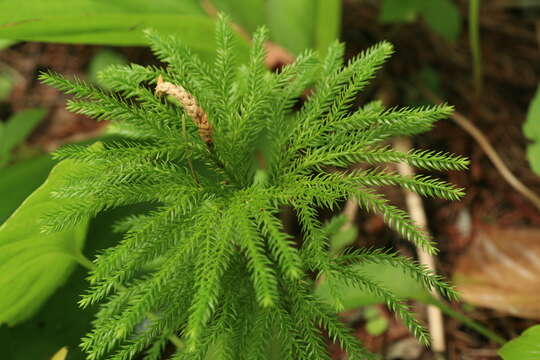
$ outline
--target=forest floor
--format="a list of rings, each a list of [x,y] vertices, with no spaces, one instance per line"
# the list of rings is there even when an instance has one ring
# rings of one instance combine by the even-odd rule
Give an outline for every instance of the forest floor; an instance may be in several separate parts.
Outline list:
[[[438,95],[477,126],[489,140],[509,168],[522,182],[536,193],[540,193],[540,177],[531,171],[526,156],[527,141],[521,131],[527,109],[540,80],[540,15],[502,5],[503,1],[486,2],[480,17],[481,48],[484,74],[482,92],[477,94],[473,85],[465,0],[460,2],[464,23],[459,40],[451,45],[429,30],[422,21],[398,26],[382,26],[377,20],[377,8],[366,1],[346,0],[343,21],[342,40],[346,43],[348,56],[353,56],[369,46],[384,39],[395,44],[396,53],[358,103],[383,95],[390,106],[425,104],[416,87],[422,73],[438,78]],[[441,251],[437,259],[438,270],[448,278],[452,278],[459,263],[463,263],[468,250],[480,233],[490,232],[513,240],[508,229],[540,228],[540,213],[535,206],[506,183],[477,143],[453,121],[447,120],[439,123],[433,131],[414,138],[415,147],[447,151],[470,157],[471,165],[469,171],[444,174],[452,182],[466,189],[467,196],[460,202],[425,200],[424,205],[428,214],[428,223]],[[95,136],[103,126],[87,118],[69,113],[65,108],[66,97],[50,87],[41,85],[37,79],[39,72],[47,69],[85,78],[90,60],[101,48],[96,46],[68,45],[36,43],[20,43],[0,53],[0,61],[16,70],[18,78],[8,102],[0,104],[0,117],[31,107],[39,106],[49,109],[48,117],[31,136],[30,143],[49,151],[62,143]],[[382,336],[370,336],[365,329],[363,320],[350,316],[345,316],[356,329],[358,336],[375,352],[388,354],[397,346],[405,346],[400,353],[402,359],[432,359],[434,355],[410,342],[407,330],[385,310],[381,308],[392,324]],[[445,318],[445,333],[449,359],[495,359],[497,345],[463,326],[460,322]],[[466,314],[506,338],[514,337],[534,322],[534,315],[512,316],[503,311],[471,306]],[[415,251],[386,229],[380,217],[359,213],[354,220],[359,229],[358,246],[380,246],[397,248],[411,256]],[[132,62],[144,64],[155,62],[147,48],[114,48]],[[387,194],[393,202],[404,208],[403,194],[389,189]],[[340,352],[335,348],[335,359],[340,358]]]

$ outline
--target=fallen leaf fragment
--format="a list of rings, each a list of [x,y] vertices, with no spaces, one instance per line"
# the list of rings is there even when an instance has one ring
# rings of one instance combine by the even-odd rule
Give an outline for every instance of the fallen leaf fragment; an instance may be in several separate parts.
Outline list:
[[[540,230],[533,228],[501,228],[494,226],[482,228],[475,237],[472,244],[464,255],[458,261],[454,275],[454,282],[464,300],[474,305],[490,308],[519,317],[536,319],[540,319]]]

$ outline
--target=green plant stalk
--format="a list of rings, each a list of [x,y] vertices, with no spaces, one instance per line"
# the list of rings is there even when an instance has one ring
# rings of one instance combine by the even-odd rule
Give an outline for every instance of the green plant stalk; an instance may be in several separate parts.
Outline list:
[[[469,41],[472,53],[473,61],[473,79],[476,95],[478,95],[482,92],[483,80],[482,58],[480,46],[479,25],[479,16],[480,0],[470,0],[469,5]]]
[[[439,308],[442,312],[451,317],[461,322],[468,327],[496,343],[501,345],[505,344],[507,340],[498,335],[477,322],[471,319],[465,315],[453,309],[447,304],[437,299],[432,299],[431,303]]]

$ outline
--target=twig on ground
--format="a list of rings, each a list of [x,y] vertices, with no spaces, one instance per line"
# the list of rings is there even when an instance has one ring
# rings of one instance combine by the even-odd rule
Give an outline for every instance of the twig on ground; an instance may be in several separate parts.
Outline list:
[[[455,111],[451,116],[451,119],[455,121],[461,128],[474,138],[499,172],[505,181],[517,191],[528,199],[540,210],[540,197],[520,181],[509,169],[502,160],[485,135],[475,125],[459,112]],[[434,103],[442,103],[442,100],[428,90],[421,87],[420,89],[427,98]]]
[[[428,323],[432,342],[432,348],[435,353],[444,353],[446,348],[445,344],[443,316],[441,310],[437,307],[433,305],[428,305],[427,310]],[[427,220],[422,201],[419,195],[408,190],[404,190],[407,207],[412,220],[421,228],[427,232]],[[419,261],[430,269],[434,273],[436,273],[435,261],[433,256],[417,246],[417,252],[419,257]],[[406,138],[399,138],[394,141],[394,148],[399,151],[406,153],[410,151],[411,147],[410,139]],[[407,164],[402,162],[397,165],[398,171],[402,176],[414,176],[414,170]],[[437,291],[432,291],[433,296],[438,297]]]

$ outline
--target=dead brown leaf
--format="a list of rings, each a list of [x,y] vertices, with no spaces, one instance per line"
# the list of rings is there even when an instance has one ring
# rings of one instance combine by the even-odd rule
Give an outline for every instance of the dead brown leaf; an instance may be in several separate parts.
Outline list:
[[[454,275],[454,282],[461,294],[463,299],[471,304],[491,308],[516,316],[535,319],[540,319],[540,229],[532,228],[499,228],[495,226],[489,226],[481,229],[475,237],[472,244],[467,251],[458,261]]]

